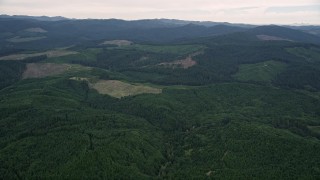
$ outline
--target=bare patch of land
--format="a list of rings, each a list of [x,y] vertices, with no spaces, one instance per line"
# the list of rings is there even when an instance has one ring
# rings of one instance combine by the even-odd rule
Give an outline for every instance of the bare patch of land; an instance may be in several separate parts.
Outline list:
[[[133,42],[126,40],[113,40],[109,41],[105,41],[100,45],[116,45],[120,47],[121,46],[128,46],[133,44]]]
[[[154,94],[158,94],[162,92],[162,90],[160,89],[142,85],[135,85],[115,80],[101,80],[91,86],[95,89],[100,93],[103,94],[107,94],[114,97],[119,98],[126,96],[130,96],[140,94],[147,93]]]
[[[261,40],[266,41],[292,41],[292,40],[279,37],[266,35],[257,35],[256,37]]]
[[[47,31],[41,28],[37,27],[33,28],[24,29],[26,30],[24,31],[31,32],[42,33],[46,33]]]
[[[223,162],[225,158],[228,154],[229,152],[229,151],[227,150],[224,154],[222,158],[221,159]]]
[[[71,66],[66,64],[62,64],[46,63],[29,63],[28,65],[27,63],[26,69],[23,74],[23,79],[32,78],[40,78],[55,75],[61,74],[65,72],[69,69],[71,68]]]
[[[77,54],[79,52],[74,51],[70,51],[61,49],[58,50],[48,51],[44,53],[50,58],[51,57],[57,57],[69,55],[73,54]]]
[[[9,39],[7,39],[8,42],[17,43],[27,42],[39,40],[46,38],[47,38],[46,36],[30,37],[21,37],[17,36]]]
[[[167,68],[180,68],[187,69],[197,64],[197,62],[192,59],[193,57],[202,53],[204,52],[197,52],[195,53],[194,53],[190,55],[186,58],[181,60],[177,60],[172,62],[161,63],[157,65],[159,65]]]
[[[179,60],[167,63],[160,63],[159,65],[170,68],[175,68],[180,67],[186,69],[187,69],[195,65],[196,65],[196,61],[192,60],[192,58],[190,57],[185,58],[187,59]]]
[[[79,77],[74,77],[70,78],[70,79],[78,81],[85,81],[89,82],[89,78]]]
[[[207,176],[211,176],[214,172],[215,171],[211,171],[211,170],[206,173]]]
[[[77,54],[79,52],[74,51],[70,51],[61,49],[56,49],[58,50],[52,50],[44,52],[28,54],[15,54],[7,56],[0,57],[0,60],[22,60],[26,58],[39,56],[44,55],[45,55],[50,58],[51,57],[57,57],[69,55],[73,54]]]

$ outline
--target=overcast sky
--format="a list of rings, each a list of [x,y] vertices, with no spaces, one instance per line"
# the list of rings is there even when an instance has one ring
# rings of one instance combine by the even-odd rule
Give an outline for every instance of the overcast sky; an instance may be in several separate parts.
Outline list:
[[[106,19],[111,18],[126,19],[130,20],[135,19],[143,19],[164,18],[190,20],[226,22],[241,23],[264,24],[291,24],[295,23],[302,24],[315,24],[320,25],[320,0],[230,0],[0,0],[0,14],[19,15],[28,15],[39,16],[43,15],[50,16],[63,16],[71,18],[93,18]]]

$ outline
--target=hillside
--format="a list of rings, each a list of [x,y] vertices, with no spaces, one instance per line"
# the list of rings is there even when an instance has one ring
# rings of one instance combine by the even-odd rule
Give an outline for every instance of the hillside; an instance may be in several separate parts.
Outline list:
[[[294,29],[277,26],[260,26],[262,27],[257,27],[252,29],[248,31],[256,35],[266,35],[274,37],[276,37],[291,41],[300,42],[305,42],[309,43],[320,44],[320,37],[316,36],[312,34],[302,32]]]
[[[0,55],[0,179],[186,179],[320,179],[320,68],[320,42],[315,36],[299,30],[276,26],[247,27],[225,24],[211,26],[172,20],[143,20],[139,21],[107,20],[83,20],[61,19],[50,21],[4,17],[0,19],[1,50]],[[42,39],[29,39],[40,36],[46,37]]]
[[[13,46],[23,48],[48,48],[65,46],[69,46],[74,44],[92,40],[99,40],[103,39],[107,40],[120,39],[124,39],[142,42],[155,42],[159,43],[168,42],[181,39],[190,38],[203,37],[222,34],[230,33],[244,30],[242,28],[234,26],[220,25],[209,27],[191,24],[179,25],[164,22],[156,20],[147,20],[127,21],[114,19],[104,20],[75,20],[45,21],[40,21],[33,19],[3,18],[0,18],[1,25],[0,30],[0,44],[2,47],[9,46]],[[13,42],[9,40],[15,38],[27,38],[31,40]],[[42,30],[42,32],[28,31],[31,28],[37,28]],[[44,37],[40,39],[30,39],[38,37]]]

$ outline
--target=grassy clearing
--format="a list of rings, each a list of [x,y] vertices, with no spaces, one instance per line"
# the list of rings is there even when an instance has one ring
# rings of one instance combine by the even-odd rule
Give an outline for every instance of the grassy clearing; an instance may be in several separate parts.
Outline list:
[[[119,98],[127,96],[131,96],[141,94],[147,93],[152,94],[159,94],[163,91],[161,89],[155,88],[149,86],[139,85],[135,85],[115,80],[101,80],[94,84],[92,84],[92,88],[96,89],[100,94],[107,94],[114,97]]]
[[[55,57],[49,58],[46,60],[47,62],[58,63],[72,63],[73,60],[83,61],[85,62],[92,61],[96,61],[96,58],[97,54],[101,52],[101,49],[93,48],[89,49],[87,49],[83,51],[82,51],[72,54],[64,56]]]
[[[286,50],[290,53],[303,58],[307,61],[312,62],[319,62],[320,60],[320,49],[318,48],[313,48],[315,47],[310,48],[296,47],[294,48],[287,48]]]
[[[47,31],[39,27],[34,27],[36,28],[29,28],[24,30],[28,32],[42,33],[46,33]]]
[[[56,50],[52,50],[43,52],[27,54],[15,54],[7,56],[0,57],[0,60],[22,60],[26,58],[35,57],[45,55],[50,58],[53,57],[58,57],[70,55],[75,54],[79,53],[78,52],[65,50],[63,49],[58,49]]]
[[[119,98],[127,96],[132,96],[140,94],[146,94],[144,93],[151,94],[158,94],[162,93],[162,89],[145,85],[131,84],[127,83],[117,80],[101,80],[84,77],[74,77],[70,78],[70,79],[78,81],[87,81],[89,84],[90,88],[97,90],[100,94],[105,94],[109,95],[113,97]]]
[[[161,63],[157,65],[163,66],[167,68],[180,68],[187,69],[197,64],[197,62],[192,59],[193,57],[203,53],[204,52],[199,51],[199,52],[194,53],[190,55],[184,59],[178,60],[171,62]]]
[[[22,77],[23,79],[32,78],[40,78],[62,74],[66,72],[72,72],[79,71],[87,69],[91,69],[89,68],[78,65],[63,64],[47,63],[30,63],[26,65],[26,69],[23,74]]]
[[[319,100],[320,100],[320,92],[318,91],[312,91],[300,89],[301,90],[295,90],[296,92],[301,93],[305,95],[309,96],[313,98],[315,98]]]
[[[128,46],[133,44],[133,42],[126,40],[113,40],[109,41],[105,41],[100,45],[116,45],[120,47],[121,46]]]
[[[39,40],[46,38],[47,38],[46,36],[32,37],[21,37],[17,36],[9,39],[7,39],[8,42],[17,43],[27,42]]]
[[[161,63],[158,65],[170,68],[176,68],[176,67],[180,68],[187,69],[197,64],[196,61],[194,61],[191,57],[187,57],[186,59],[174,61],[174,62],[165,63]]]
[[[320,134],[320,126],[308,126],[308,127],[311,131],[315,133]]]
[[[61,74],[67,71],[70,67],[70,65],[62,64],[44,63],[29,63],[31,64],[27,64],[26,69],[23,74],[23,79],[32,78],[40,78],[55,75]]]
[[[264,41],[292,41],[292,40],[279,37],[266,35],[257,35],[256,37],[261,40]]]
[[[202,50],[206,47],[205,46],[199,45],[165,45],[167,46],[161,45],[144,45],[137,44],[130,46],[124,48],[132,48],[137,50],[150,52],[159,53],[169,53],[181,55],[189,54],[194,53],[198,51]]]
[[[271,82],[274,77],[281,72],[286,68],[286,64],[276,61],[267,61],[263,62],[254,64],[248,64],[240,65],[239,71],[234,76],[234,78],[240,81],[246,81],[265,82]]]

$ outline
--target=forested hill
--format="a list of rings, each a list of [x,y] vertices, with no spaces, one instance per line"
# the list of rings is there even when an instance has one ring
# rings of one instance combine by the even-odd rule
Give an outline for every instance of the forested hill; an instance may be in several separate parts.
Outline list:
[[[315,35],[316,28],[303,27],[303,31],[281,26],[255,26],[239,24],[169,20],[164,19],[128,21],[112,19],[106,20],[83,20],[43,17],[14,17],[1,16],[0,21],[0,179],[274,179],[320,179],[320,50],[319,37]]]
[[[266,26],[258,27],[239,24],[198,22],[186,21],[162,20],[164,19],[127,21],[115,19],[99,20],[90,19],[82,20],[58,18],[51,18],[47,17],[39,20],[39,17],[31,18],[20,17],[2,16],[0,20],[1,25],[0,30],[0,47],[15,47],[32,49],[32,47],[38,48],[52,48],[62,46],[68,46],[86,41],[95,40],[104,40],[123,39],[140,42],[164,43],[184,40],[192,38],[208,37],[239,32],[246,32],[250,34],[260,35],[262,37],[280,38],[294,41],[320,44],[320,37],[297,30],[275,26]]]
[[[272,25],[270,26],[262,26],[251,29],[247,32],[257,35],[268,35],[268,36],[281,38],[285,40],[299,42],[305,42],[317,44],[320,44],[320,37],[316,36],[312,34],[302,32],[298,30],[293,29],[279,26]]]

